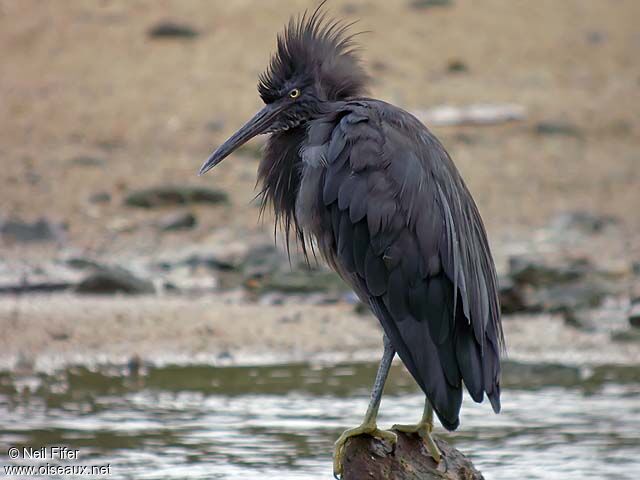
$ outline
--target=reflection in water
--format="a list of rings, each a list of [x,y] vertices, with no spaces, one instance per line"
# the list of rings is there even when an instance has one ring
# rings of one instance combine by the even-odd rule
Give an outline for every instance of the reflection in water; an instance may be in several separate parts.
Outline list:
[[[366,407],[370,385],[377,366],[370,363],[330,366],[290,365],[285,366],[217,368],[204,366],[152,368],[139,378],[125,377],[119,372],[93,372],[76,368],[55,375],[17,378],[10,374],[0,374],[0,444],[37,447],[64,444],[80,449],[82,459],[92,463],[112,463],[112,478],[159,479],[181,478],[282,479],[330,478],[332,443],[344,428],[357,424]],[[639,478],[640,472],[640,376],[637,367],[600,367],[590,371],[551,365],[534,367],[508,362],[504,377],[503,413],[495,416],[487,404],[464,403],[461,430],[453,434],[441,433],[472,458],[487,479]],[[380,425],[415,422],[421,413],[422,399],[410,378],[395,365],[381,406]]]

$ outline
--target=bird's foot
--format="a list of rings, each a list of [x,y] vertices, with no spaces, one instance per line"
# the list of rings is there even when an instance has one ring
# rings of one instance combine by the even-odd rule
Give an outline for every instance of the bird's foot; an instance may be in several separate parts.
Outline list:
[[[418,434],[423,440],[427,450],[436,463],[440,463],[442,456],[440,450],[436,444],[432,435],[433,425],[427,422],[419,422],[421,423],[407,425],[399,424],[393,425],[392,429],[400,432]]]
[[[389,442],[394,446],[397,441],[397,436],[392,432],[379,429],[374,421],[371,423],[364,423],[357,427],[344,431],[335,443],[334,446],[334,452],[333,465],[334,477],[338,479],[342,473],[343,465],[342,466],[346,443],[350,438],[361,435],[368,435]]]

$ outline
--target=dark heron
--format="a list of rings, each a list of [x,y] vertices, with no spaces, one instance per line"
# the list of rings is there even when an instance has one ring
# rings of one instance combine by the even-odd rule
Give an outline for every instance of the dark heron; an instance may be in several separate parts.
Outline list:
[[[316,246],[328,263],[350,286],[381,322],[384,333],[384,350],[363,424],[344,432],[335,444],[334,471],[340,475],[345,442],[351,436],[367,434],[394,442],[395,433],[378,429],[376,419],[386,377],[396,352],[426,396],[423,417],[417,425],[395,425],[396,430],[419,433],[432,457],[439,462],[441,454],[432,438],[433,411],[447,430],[457,429],[464,385],[475,402],[481,402],[486,394],[495,412],[500,411],[500,354],[504,346],[494,264],[481,217],[471,195],[444,147],[418,119],[396,106],[364,96],[367,77],[354,51],[353,36],[346,33],[349,25],[327,20],[319,6],[313,14],[291,20],[277,40],[277,50],[257,87],[266,106],[218,148],[199,169],[202,175],[254,136],[271,133],[258,169],[263,206],[271,205],[288,238],[291,232],[306,253],[309,245]]]

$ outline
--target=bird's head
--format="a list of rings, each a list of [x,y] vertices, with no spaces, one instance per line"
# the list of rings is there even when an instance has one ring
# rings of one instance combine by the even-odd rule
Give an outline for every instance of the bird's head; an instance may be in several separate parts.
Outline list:
[[[253,137],[260,134],[281,132],[304,125],[323,112],[323,106],[330,102],[343,100],[364,94],[367,77],[354,50],[353,36],[347,34],[348,24],[327,20],[321,4],[310,16],[306,14],[291,20],[277,39],[277,48],[265,72],[259,76],[258,91],[265,105],[258,113],[219,147],[213,153],[201,167],[200,175],[204,174]]]

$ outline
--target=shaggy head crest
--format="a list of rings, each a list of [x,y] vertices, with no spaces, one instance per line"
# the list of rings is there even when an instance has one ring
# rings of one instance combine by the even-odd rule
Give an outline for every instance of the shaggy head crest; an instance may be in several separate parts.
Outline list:
[[[265,103],[271,103],[286,94],[293,87],[315,87],[319,100],[342,100],[363,94],[368,78],[360,63],[353,40],[354,35],[348,35],[347,30],[352,25],[326,19],[326,13],[321,9],[324,2],[308,17],[306,12],[300,17],[292,18],[277,39],[277,52],[272,56],[268,69],[259,77],[258,92]]]

